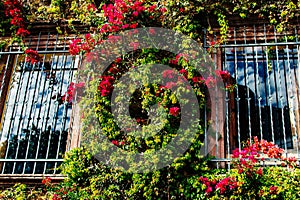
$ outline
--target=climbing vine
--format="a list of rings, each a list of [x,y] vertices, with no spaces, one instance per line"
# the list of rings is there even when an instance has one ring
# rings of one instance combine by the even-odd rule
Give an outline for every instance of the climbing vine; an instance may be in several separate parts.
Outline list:
[[[139,18],[139,26],[142,22],[143,26],[151,24],[157,26],[161,26],[185,33],[194,39],[199,39],[201,35],[201,31],[203,27],[210,28],[212,22],[216,21],[219,25],[222,37],[221,42],[225,40],[231,17],[239,17],[241,21],[246,19],[252,15],[271,24],[276,26],[278,32],[283,31],[295,21],[299,16],[300,4],[297,0],[278,1],[272,0],[268,1],[248,0],[213,0],[209,1],[203,0],[191,1],[185,0],[181,1],[177,0],[165,0],[161,1],[140,1],[148,12],[144,12]],[[119,5],[122,11],[122,3],[133,1],[100,1],[89,0],[85,1],[79,0],[72,0],[64,1],[60,0],[42,1],[0,0],[0,10],[0,34],[5,35],[11,34],[11,38],[5,41],[1,41],[2,44],[10,44],[14,42],[22,43],[22,39],[30,34],[29,27],[38,21],[53,23],[57,25],[57,32],[61,34],[66,34],[68,30],[64,27],[69,27],[73,32],[77,32],[75,24],[78,22],[88,27],[85,31],[98,32],[105,23],[105,10],[102,5],[109,5],[114,2]],[[125,16],[126,20],[137,17],[136,15],[142,10],[132,12],[133,16]],[[136,9],[132,7],[128,9]]]

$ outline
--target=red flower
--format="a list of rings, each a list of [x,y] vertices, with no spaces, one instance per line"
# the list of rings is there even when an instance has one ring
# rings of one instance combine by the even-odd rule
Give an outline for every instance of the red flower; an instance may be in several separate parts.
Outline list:
[[[130,28],[133,29],[137,28],[138,24],[139,23],[135,23],[133,24],[132,25],[131,23]]]
[[[231,76],[229,72],[228,71],[216,70],[215,72],[217,76],[218,76],[224,80],[224,81],[228,81],[229,80]]]
[[[209,88],[213,87],[214,86],[216,82],[215,78],[214,78],[211,76],[207,77],[207,79],[205,81],[205,85]]]
[[[171,64],[177,65],[178,64],[178,60],[174,59],[173,59],[168,62]]]
[[[136,11],[135,11],[131,14],[136,17],[137,17],[139,13]]]
[[[173,78],[175,74],[174,75],[174,70],[165,70],[162,75],[164,79],[165,78],[172,79]]]
[[[208,196],[213,190],[213,188],[209,186],[208,188],[207,186],[207,190],[206,188],[205,192]]]
[[[30,34],[31,33],[27,30],[23,28],[19,28],[16,33],[16,35],[18,35],[24,37]]]
[[[79,47],[78,43],[81,43],[81,39],[77,38],[77,39],[72,40],[70,45],[69,47],[69,51],[71,55],[78,55],[80,51],[80,45]]]
[[[118,63],[120,63],[122,60],[123,59],[119,57],[117,58],[116,58],[115,62]]]
[[[155,30],[152,28],[149,29],[149,34],[152,35],[154,35],[155,34]]]
[[[21,11],[19,10],[21,9],[15,8],[10,10],[9,9],[9,14],[12,16],[20,16]]]
[[[122,29],[127,29],[129,26],[129,24],[124,24],[123,26],[122,24]]]
[[[47,186],[51,184],[51,178],[49,177],[47,177],[42,180],[42,184],[46,185]]]
[[[221,194],[224,194],[227,190],[228,185],[229,187],[229,189],[232,190],[236,188],[237,187],[237,183],[235,179],[230,177],[227,177],[223,179],[217,183],[216,188],[217,189],[219,189]]]
[[[186,79],[188,76],[188,71],[184,70],[186,69],[182,69],[179,71]]]
[[[170,115],[174,116],[175,117],[179,115],[180,109],[181,108],[175,107],[171,107],[169,111]]]
[[[156,7],[156,5],[153,5],[148,8],[148,12],[152,12],[155,11]]]
[[[25,55],[26,53],[27,55],[25,59],[25,62],[31,62],[29,63],[34,64],[38,62],[40,58],[37,51],[30,49],[26,49],[25,51]]]
[[[15,16],[17,17],[13,17],[11,21],[11,24],[15,26],[22,26],[24,22],[24,19],[21,17],[19,17]]]
[[[174,82],[168,82],[165,87],[165,88],[170,89],[171,89],[176,86],[178,85]]]
[[[103,76],[101,81],[98,87],[98,89],[101,93],[101,96],[108,96],[114,88],[113,83],[115,79],[113,78],[115,77],[109,76]]]
[[[164,13],[167,12],[167,8],[164,7],[160,9],[160,12]]]
[[[97,9],[94,4],[90,3],[90,5],[89,3],[87,7],[88,11],[93,12],[91,11],[96,11]]]
[[[75,85],[76,88],[80,88],[84,87],[85,83],[84,82],[80,82]]]
[[[263,174],[263,170],[264,169],[260,168],[255,172],[259,175],[262,176]]]
[[[202,77],[193,77],[192,80],[194,83],[200,83],[200,84],[205,82],[204,78]]]
[[[109,72],[112,74],[114,74],[114,75],[118,73],[119,71],[118,67],[114,65],[111,65],[113,66],[109,68]]]
[[[271,186],[270,189],[270,194],[277,194],[277,191],[278,187],[276,186]]]
[[[133,47],[134,51],[135,49],[136,51],[139,46],[139,43],[137,42],[132,42],[128,45],[132,47]]]

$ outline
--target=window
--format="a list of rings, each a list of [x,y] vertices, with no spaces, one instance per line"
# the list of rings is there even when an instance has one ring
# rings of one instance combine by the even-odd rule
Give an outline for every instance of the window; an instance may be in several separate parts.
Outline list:
[[[35,64],[25,62],[25,56],[18,47],[11,47],[6,51],[0,52],[1,59],[5,64],[1,74],[1,125],[0,129],[1,137],[1,145],[0,150],[1,162],[0,169],[2,174],[49,174],[58,173],[57,168],[62,160],[62,155],[69,149],[71,144],[73,103],[70,97],[70,90],[73,86],[77,68],[80,62],[79,57],[73,57],[68,54],[66,38],[60,39],[58,35],[54,36],[49,35],[34,37],[27,43],[29,47],[38,51],[41,60]]]

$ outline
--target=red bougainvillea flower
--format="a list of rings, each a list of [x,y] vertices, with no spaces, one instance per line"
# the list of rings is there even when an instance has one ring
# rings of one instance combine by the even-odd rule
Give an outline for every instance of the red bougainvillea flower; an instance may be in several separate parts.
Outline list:
[[[257,174],[260,176],[264,175],[263,174],[263,168],[261,167],[256,171],[256,175]]]
[[[120,143],[116,140],[112,140],[112,144],[116,145],[117,147],[119,144]]]
[[[169,111],[170,115],[171,115],[175,117],[179,115],[180,109],[179,107],[171,107]]]
[[[90,35],[92,34],[86,34],[84,40],[83,42],[83,40],[79,38],[73,39],[70,43],[69,47],[69,51],[71,55],[77,55],[79,54],[81,50],[86,52],[87,53],[91,52],[91,50],[95,48],[96,43],[95,39]]]
[[[88,11],[93,12],[91,11],[96,11],[97,9],[94,4],[90,3],[90,5],[89,3],[87,7]]]
[[[122,60],[123,59],[119,57],[117,58],[116,58],[115,62],[118,63],[120,63]]]
[[[37,63],[40,59],[40,58],[37,51],[36,51],[32,49],[26,49],[25,52],[26,55],[25,62],[29,62],[29,63],[33,64]]]
[[[270,194],[277,194],[277,191],[278,187],[276,186],[271,186],[270,189]]]
[[[172,82],[167,82],[167,85],[166,83],[165,88],[170,89],[171,89],[177,86],[177,84],[176,83],[171,81]]]
[[[113,75],[115,75],[120,71],[116,65],[112,64],[112,65],[109,69],[108,71]]]
[[[134,50],[137,50],[139,46],[139,43],[137,42],[132,42],[128,45],[132,47],[133,47]]]
[[[216,83],[216,79],[214,77],[210,76],[208,76],[205,81],[205,85],[209,88],[213,88],[211,87],[215,86]]]
[[[78,88],[80,88],[84,87],[85,83],[83,82],[78,83],[76,84],[73,82],[72,81],[68,87],[67,91],[62,97],[62,101],[67,101],[65,102],[71,103],[73,99],[75,93],[75,89]]]
[[[69,46],[69,51],[71,55],[78,55],[80,51],[80,49],[81,49],[79,44],[81,43],[81,39],[79,38],[72,40]]]
[[[188,76],[188,71],[184,69],[182,69],[179,71],[186,79]]]
[[[23,8],[22,1],[14,0],[4,0],[3,2],[2,0],[4,7],[4,12],[7,18],[8,17],[10,19],[10,23],[17,31],[15,32],[16,36],[20,36],[23,37],[29,35],[28,29],[27,31],[25,28],[25,21],[23,17],[24,15],[22,12]]]
[[[115,79],[114,77],[110,76],[103,76],[101,81],[98,87],[98,89],[101,93],[101,96],[107,96],[111,93],[114,88],[113,83]]]
[[[229,190],[233,190],[233,189],[237,188],[237,180],[236,182],[235,178],[227,177],[223,179],[218,182],[215,188],[220,190],[220,193],[223,194],[226,192],[228,187],[229,187]]]
[[[164,7],[159,10],[163,13],[167,12],[167,8]]]
[[[201,84],[205,82],[205,79],[202,77],[196,76],[192,78],[192,81],[195,83],[197,83]]]
[[[74,88],[74,82],[71,82],[69,86],[68,87],[67,91],[62,97],[62,101],[67,101],[68,103],[72,102],[74,93],[75,86]]]
[[[171,70],[165,70],[162,75],[163,79],[164,78],[172,79],[175,75],[176,77],[175,71],[170,69]]]
[[[156,29],[150,28],[149,30],[149,34],[152,35],[154,35],[156,33],[155,30]]]
[[[75,85],[76,88],[80,88],[84,87],[85,83],[84,82],[80,82]]]
[[[49,186],[51,183],[51,178],[49,177],[47,177],[42,180],[42,184],[43,184],[47,186]]]
[[[16,33],[16,35],[24,37],[31,34],[30,33],[28,30],[27,30],[23,28],[19,28]]]
[[[250,139],[247,143],[247,147],[246,145],[242,150],[237,149],[233,150],[233,158],[238,158],[239,160],[239,165],[248,167],[253,168],[253,165],[258,162],[259,158],[261,157],[260,154],[263,154],[268,157],[271,158],[279,159],[285,163],[282,164],[286,164],[290,167],[294,167],[292,166],[296,165],[297,159],[294,157],[289,157],[287,158],[283,157],[284,149],[278,147],[278,146],[271,142],[269,142],[265,140],[258,140],[257,136],[256,135],[253,139],[253,143],[250,143]],[[262,161],[265,158],[261,158]]]
[[[224,81],[228,81],[229,80],[231,76],[229,72],[225,70],[224,71],[222,70],[216,70],[215,72],[217,76],[221,77]]]

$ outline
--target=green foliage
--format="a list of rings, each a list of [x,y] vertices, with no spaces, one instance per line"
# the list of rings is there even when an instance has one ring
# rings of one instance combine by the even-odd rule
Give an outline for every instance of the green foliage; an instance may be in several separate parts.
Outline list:
[[[30,188],[28,187],[24,184],[17,183],[12,187],[5,190],[1,191],[0,196],[1,199],[6,200],[25,200],[46,199],[47,197],[47,196],[43,190],[35,188]]]
[[[95,163],[90,152],[82,148],[78,148],[68,152],[62,165],[62,172],[66,174],[67,178],[61,183],[57,185],[53,184],[46,184],[48,193],[64,199],[145,199],[180,199],[185,197],[194,197],[194,195],[199,195],[190,191],[191,184],[195,187],[200,183],[196,183],[196,176],[188,175],[189,171],[177,171],[170,167],[165,168],[161,170],[142,174],[134,174],[128,173],[107,167],[99,163]],[[194,192],[199,192],[198,188],[194,188]]]
[[[233,1],[225,0],[216,0],[208,1],[204,0],[190,1],[186,0],[182,1],[176,0],[164,0],[159,2],[147,1],[143,2],[146,8],[156,4],[158,9],[166,8],[166,11],[162,12],[153,11],[139,16],[138,23],[142,23],[145,26],[161,26],[181,32],[188,35],[192,38],[198,40],[201,36],[202,29],[207,22],[209,29],[211,21],[217,21],[221,28],[222,42],[226,37],[228,26],[228,22],[232,16],[238,16],[242,20],[247,20],[248,17],[253,16],[266,21],[275,26],[279,32],[284,31],[291,22],[299,16],[300,3],[294,0],[282,1],[277,1],[237,0]],[[76,33],[74,22],[79,22],[84,25],[89,26],[93,32],[98,30],[105,22],[102,9],[101,9],[104,4],[114,3],[114,1],[103,1],[99,4],[95,5],[95,0],[84,1],[80,0],[65,1],[57,0],[52,0],[49,4],[44,1],[29,1],[23,2],[24,12],[25,17],[29,22],[42,21],[46,21],[54,23],[59,27],[66,24]],[[2,9],[0,15],[1,22],[0,25],[0,34],[10,32],[9,26],[10,19],[4,16]],[[0,8],[2,7],[3,1],[1,1]],[[65,29],[60,33],[65,33]]]

